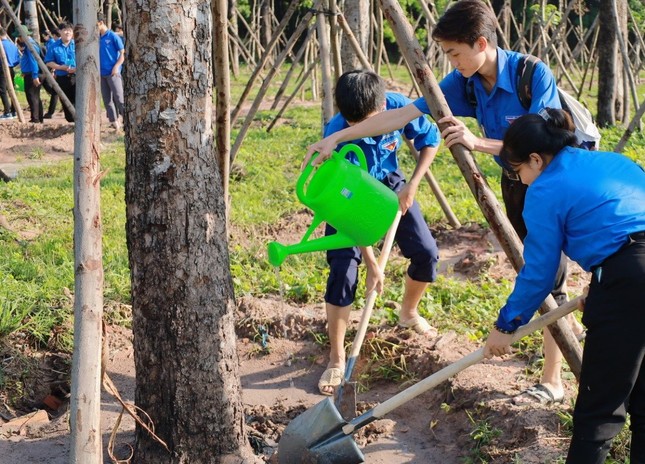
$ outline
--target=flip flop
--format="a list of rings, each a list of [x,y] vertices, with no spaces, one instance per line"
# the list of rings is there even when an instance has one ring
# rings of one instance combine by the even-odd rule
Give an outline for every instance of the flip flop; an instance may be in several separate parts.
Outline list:
[[[437,330],[429,324],[427,320],[421,316],[417,315],[411,319],[404,321],[399,321],[398,325],[401,327],[411,329],[417,333],[417,334],[428,335],[437,336]]]
[[[322,389],[326,387],[331,387],[334,389],[340,385],[344,376],[344,369],[336,368],[327,368],[323,373],[320,378],[318,383],[318,387],[321,394],[327,396],[333,396],[333,390],[329,392]]]
[[[549,405],[563,402],[564,395],[557,397],[554,394],[549,388],[542,384],[538,383],[525,390],[513,398],[513,403],[517,405],[525,404],[533,401],[543,405]]]

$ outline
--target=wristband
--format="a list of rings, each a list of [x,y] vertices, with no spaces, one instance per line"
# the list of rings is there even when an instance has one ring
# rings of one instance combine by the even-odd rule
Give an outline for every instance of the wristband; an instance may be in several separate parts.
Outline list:
[[[495,322],[494,324],[494,328],[499,332],[503,334],[510,335],[514,334],[516,331],[516,329],[514,330],[509,331],[502,328]]]

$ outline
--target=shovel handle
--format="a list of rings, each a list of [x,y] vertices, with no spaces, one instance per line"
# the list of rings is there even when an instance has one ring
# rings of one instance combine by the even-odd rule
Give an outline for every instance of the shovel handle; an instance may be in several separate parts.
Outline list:
[[[372,290],[368,295],[354,340],[352,344],[352,348],[346,365],[344,383],[350,381],[355,363],[358,356],[364,339],[377,295],[376,290]],[[396,233],[402,214],[400,208],[396,214],[390,227],[384,239],[383,247],[378,259],[378,266],[381,272],[383,272],[390,255]]]
[[[424,392],[434,387],[465,369],[479,362],[484,359],[484,348],[482,347],[420,381],[370,410],[343,426],[343,433],[349,435],[359,428],[373,421],[382,417],[393,410]],[[570,313],[577,308],[579,302],[582,297],[578,297],[520,327],[514,334],[512,338],[512,344],[527,335],[552,323]]]

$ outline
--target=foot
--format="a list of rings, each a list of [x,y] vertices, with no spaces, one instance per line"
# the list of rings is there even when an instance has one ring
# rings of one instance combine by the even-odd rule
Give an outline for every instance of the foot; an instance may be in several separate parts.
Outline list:
[[[54,114],[48,113],[44,115],[43,118],[46,119],[51,119],[53,115]]]
[[[534,403],[545,405],[550,405],[563,402],[564,396],[564,392],[562,388],[555,388],[548,384],[539,383],[530,387],[519,394],[512,399],[513,403],[517,405],[524,405]]]
[[[334,394],[334,390],[340,385],[344,376],[344,368],[332,367],[328,367],[323,373],[319,379],[318,386],[320,393],[326,396],[330,396]]]
[[[437,329],[436,329],[429,324],[427,320],[419,315],[416,315],[411,318],[407,319],[400,319],[398,324],[400,327],[407,328],[412,330],[418,334],[425,335],[433,337],[437,335],[438,333]]]

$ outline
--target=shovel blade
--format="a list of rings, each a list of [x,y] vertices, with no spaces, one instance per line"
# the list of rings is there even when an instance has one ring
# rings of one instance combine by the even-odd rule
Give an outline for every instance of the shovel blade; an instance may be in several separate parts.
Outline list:
[[[336,397],[334,403],[341,415],[346,421],[350,421],[355,418],[357,414],[356,407],[356,382],[343,382],[337,389],[335,393]]]
[[[351,435],[342,435],[342,427],[346,424],[330,398],[326,398],[291,421],[284,431],[278,445],[278,463],[283,464],[358,464],[364,462],[364,457]]]

